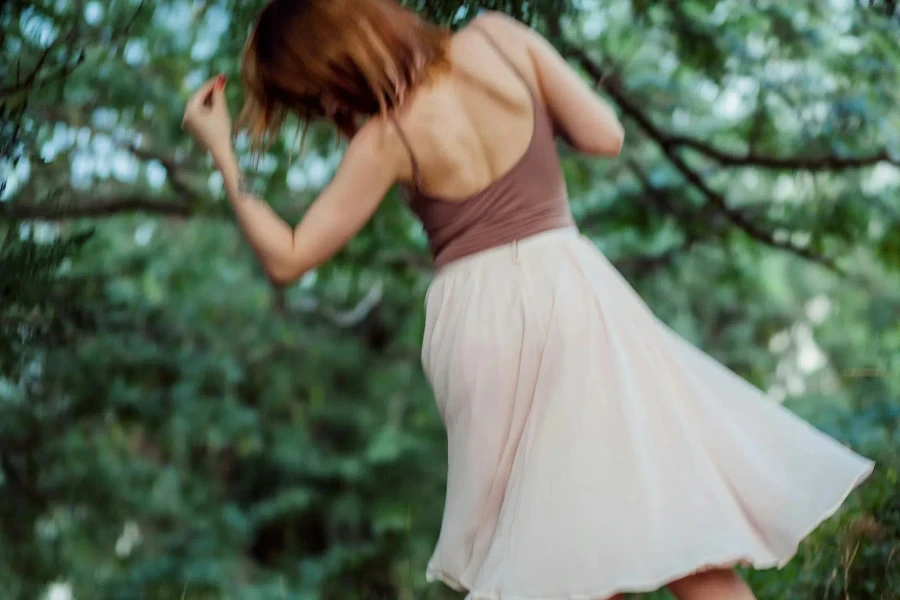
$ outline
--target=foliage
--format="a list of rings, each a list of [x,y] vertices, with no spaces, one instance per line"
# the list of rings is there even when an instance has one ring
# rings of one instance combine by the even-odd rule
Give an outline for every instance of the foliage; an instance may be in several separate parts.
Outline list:
[[[417,362],[428,263],[423,234],[395,196],[388,199],[367,229],[336,259],[286,292],[269,287],[234,227],[217,178],[178,127],[184,100],[196,84],[219,70],[233,75],[244,34],[261,1],[6,1],[0,10],[5,69],[0,74],[0,181],[0,389],[0,588],[3,598],[37,598],[51,581],[67,581],[78,598],[400,598],[456,598],[445,589],[424,585],[422,571],[441,523],[445,438]],[[659,316],[695,343],[823,429],[880,460],[874,478],[805,543],[786,569],[748,574],[761,599],[885,599],[900,596],[900,510],[897,494],[900,394],[900,168],[898,13],[896,3],[797,1],[791,4],[729,0],[529,2],[440,0],[410,3],[446,24],[461,25],[481,7],[503,9],[533,23],[611,99],[627,126],[627,150],[616,161],[596,161],[566,153],[564,166],[578,222],[621,269]],[[338,155],[331,132],[318,128],[302,158],[291,156],[297,140],[291,129],[256,166],[260,191],[286,218],[295,219],[334,169]],[[241,90],[228,86],[235,107]]]

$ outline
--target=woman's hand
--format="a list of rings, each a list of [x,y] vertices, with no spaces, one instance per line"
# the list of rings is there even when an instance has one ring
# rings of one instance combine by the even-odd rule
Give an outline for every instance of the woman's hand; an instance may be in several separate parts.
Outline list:
[[[188,101],[182,123],[182,128],[189,132],[197,141],[208,149],[214,156],[222,150],[229,147],[231,143],[232,124],[224,94],[225,77],[221,74],[203,84]]]

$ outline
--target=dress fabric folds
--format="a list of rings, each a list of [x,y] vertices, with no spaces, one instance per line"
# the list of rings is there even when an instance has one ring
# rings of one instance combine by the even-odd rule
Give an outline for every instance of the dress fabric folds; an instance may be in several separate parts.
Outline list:
[[[441,532],[426,577],[470,592],[466,600],[603,600],[618,593],[649,591],[709,566],[743,563],[759,568],[782,566],[795,554],[799,542],[839,507],[849,493],[871,473],[874,464],[825,435],[679,336],[658,319],[600,251],[574,228],[553,230],[460,259],[439,270],[428,291],[422,358],[448,436],[448,484]]]

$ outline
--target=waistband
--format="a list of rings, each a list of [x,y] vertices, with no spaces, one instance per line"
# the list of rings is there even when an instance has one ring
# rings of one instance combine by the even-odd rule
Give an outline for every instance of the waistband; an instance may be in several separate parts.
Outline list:
[[[493,258],[508,257],[513,264],[518,262],[520,254],[549,242],[564,239],[577,239],[581,237],[579,229],[574,225],[549,230],[473,253],[454,260],[436,269],[435,277],[458,270],[474,262],[488,260]]]

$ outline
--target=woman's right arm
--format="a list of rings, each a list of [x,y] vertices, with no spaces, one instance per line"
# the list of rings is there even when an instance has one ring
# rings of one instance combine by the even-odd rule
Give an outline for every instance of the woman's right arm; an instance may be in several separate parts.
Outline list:
[[[534,66],[543,99],[555,123],[570,144],[577,150],[586,154],[610,157],[620,154],[624,138],[624,131],[614,111],[581,77],[565,60],[546,39],[526,26],[500,13],[489,13],[479,18],[490,26],[502,31],[512,39],[517,39],[523,42]]]

